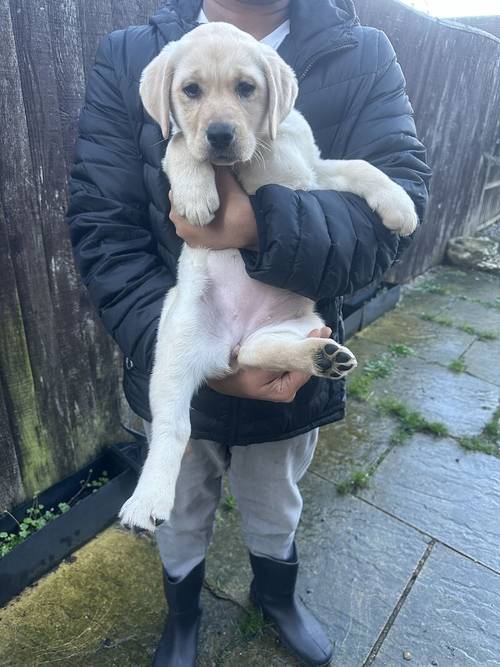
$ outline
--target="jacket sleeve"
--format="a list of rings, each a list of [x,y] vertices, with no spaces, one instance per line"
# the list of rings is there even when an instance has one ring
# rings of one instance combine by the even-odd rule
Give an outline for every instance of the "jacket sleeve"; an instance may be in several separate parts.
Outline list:
[[[364,200],[354,195],[332,191],[294,191],[276,184],[261,187],[252,199],[258,227],[259,252],[243,251],[247,272],[252,277],[274,286],[288,289],[318,301],[323,298],[349,294],[380,278],[393,263],[398,253],[399,237],[385,228],[377,214],[372,211]],[[357,84],[355,97],[345,106],[350,110],[335,134],[330,156],[339,159],[364,159],[383,171],[406,190],[414,202],[421,221],[427,199],[427,187],[430,171],[425,162],[425,149],[417,139],[411,106],[405,91],[405,81],[391,44],[384,33],[379,33],[378,65],[374,73],[366,76],[363,84]],[[401,239],[401,246],[408,243],[406,239]]]
[[[70,177],[70,197],[67,219],[76,262],[92,302],[97,309],[106,329],[113,337],[124,354],[143,370],[151,369],[152,355],[163,300],[168,290],[175,282],[175,278],[161,261],[149,228],[148,197],[143,184],[143,166],[135,144],[125,105],[118,84],[112,60],[112,35],[103,40],[97,52],[95,65],[88,82],[85,102],[80,118],[75,160]]]

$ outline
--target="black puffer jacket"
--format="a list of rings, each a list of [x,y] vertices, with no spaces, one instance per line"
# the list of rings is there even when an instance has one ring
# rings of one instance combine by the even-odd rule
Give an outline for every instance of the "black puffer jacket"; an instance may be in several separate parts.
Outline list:
[[[68,219],[76,259],[83,279],[105,325],[125,354],[125,391],[132,409],[145,418],[149,418],[148,384],[157,327],[164,295],[174,283],[180,242],[168,217],[168,184],[159,164],[166,150],[159,127],[145,114],[137,91],[142,68],[168,43],[194,27],[201,0],[173,0],[146,25],[115,32],[101,42],[82,113],[74,167],[71,176],[71,196]],[[297,107],[310,123],[324,158],[363,158],[377,166],[408,190],[422,216],[427,197],[428,168],[425,163],[425,150],[416,137],[411,107],[406,95],[404,79],[388,39],[378,30],[359,26],[351,0],[291,0],[291,33],[278,50],[299,76],[300,90]],[[352,195],[329,191],[304,192],[271,185],[259,189],[253,200],[258,226],[260,252],[242,252],[249,275],[258,280],[297,292],[318,302],[318,307],[338,339],[342,341],[341,298],[380,277],[392,265],[398,250],[398,237],[385,229],[363,200]],[[207,388],[202,388],[192,403],[192,437],[209,438],[232,445],[282,439],[343,417],[345,398],[344,383],[313,379],[299,391],[293,404],[278,404],[225,397]]]

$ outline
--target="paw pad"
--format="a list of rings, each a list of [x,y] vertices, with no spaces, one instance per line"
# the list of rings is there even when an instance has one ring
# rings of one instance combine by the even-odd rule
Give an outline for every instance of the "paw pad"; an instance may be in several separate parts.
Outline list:
[[[341,379],[357,366],[356,360],[353,354],[346,348],[333,342],[329,342],[315,353],[314,364],[318,376],[323,377],[327,377],[333,379]]]

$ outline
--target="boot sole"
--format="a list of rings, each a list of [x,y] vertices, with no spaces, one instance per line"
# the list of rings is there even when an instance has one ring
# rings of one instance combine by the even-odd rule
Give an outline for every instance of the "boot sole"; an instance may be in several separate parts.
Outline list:
[[[264,619],[270,622],[276,630],[277,632],[280,643],[294,656],[299,659],[303,667],[328,667],[331,663],[333,659],[333,654],[328,660],[323,663],[315,663],[305,662],[296,652],[283,637],[279,629],[279,627],[272,618],[265,611],[256,599],[252,591],[250,591],[250,599],[253,604],[262,614]]]

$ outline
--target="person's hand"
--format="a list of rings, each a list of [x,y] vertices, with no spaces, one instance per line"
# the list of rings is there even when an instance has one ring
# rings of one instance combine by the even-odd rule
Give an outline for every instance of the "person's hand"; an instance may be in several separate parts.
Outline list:
[[[255,218],[249,198],[239,184],[229,168],[220,166],[216,170],[216,183],[220,199],[220,206],[213,221],[202,227],[189,224],[185,218],[179,215],[171,208],[170,219],[175,226],[177,235],[191,247],[203,247],[218,250],[233,248],[254,248],[257,243],[257,227]],[[169,192],[169,197],[172,205],[172,196]]]
[[[310,379],[310,375],[296,371],[288,372],[280,374],[260,369],[243,369],[234,374],[219,380],[208,380],[207,383],[209,387],[220,393],[236,397],[286,403],[292,402],[298,390]],[[309,332],[308,337],[329,338],[332,330],[327,326]]]

